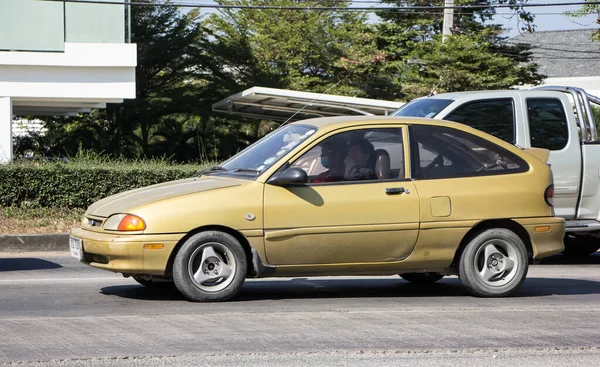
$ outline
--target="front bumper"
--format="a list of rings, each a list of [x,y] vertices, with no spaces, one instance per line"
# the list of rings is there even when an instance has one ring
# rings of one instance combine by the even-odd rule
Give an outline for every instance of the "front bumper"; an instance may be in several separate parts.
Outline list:
[[[71,236],[76,237],[82,240],[83,254],[83,262],[94,267],[120,273],[164,275],[170,255],[177,244],[185,234],[165,234],[147,235],[115,234],[96,232],[78,228],[71,231]],[[151,244],[164,244],[164,249],[147,249],[143,246]]]
[[[535,218],[513,219],[523,226],[527,232],[530,238],[533,252],[533,259],[539,259],[553,255],[561,252],[564,250],[565,222],[564,218],[554,217],[544,217],[540,218]]]

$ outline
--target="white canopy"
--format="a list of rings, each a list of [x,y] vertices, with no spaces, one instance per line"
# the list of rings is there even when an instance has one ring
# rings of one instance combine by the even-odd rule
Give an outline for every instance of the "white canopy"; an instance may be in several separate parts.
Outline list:
[[[213,111],[277,121],[293,121],[318,117],[353,115],[389,115],[405,103],[399,102],[334,95],[261,87],[254,87],[228,97],[212,105]]]

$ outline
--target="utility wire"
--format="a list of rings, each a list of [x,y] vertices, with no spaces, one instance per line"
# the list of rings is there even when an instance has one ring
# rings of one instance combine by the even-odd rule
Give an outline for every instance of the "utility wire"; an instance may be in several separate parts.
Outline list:
[[[430,10],[457,9],[471,10],[482,9],[517,8],[540,7],[554,7],[580,5],[600,5],[600,1],[582,2],[583,1],[569,2],[564,2],[551,4],[547,3],[537,4],[491,4],[481,5],[477,4],[469,5],[458,5],[449,7],[441,6],[425,6],[383,7],[355,7],[351,8],[347,7],[327,6],[287,6],[265,5],[234,5],[189,3],[171,2],[160,3],[112,1],[88,0],[37,0],[40,1],[70,3],[103,4],[104,5],[122,5],[143,6],[166,7],[212,8],[215,9],[265,9],[288,10],[317,11],[367,11]]]
[[[555,51],[564,52],[577,53],[596,54],[600,54],[600,51],[584,50],[576,50],[562,49],[546,47],[533,45],[534,44],[529,44],[531,46],[531,50],[540,50]],[[509,42],[509,44],[517,44],[528,45],[528,43],[529,42]],[[591,46],[591,41],[590,44]]]

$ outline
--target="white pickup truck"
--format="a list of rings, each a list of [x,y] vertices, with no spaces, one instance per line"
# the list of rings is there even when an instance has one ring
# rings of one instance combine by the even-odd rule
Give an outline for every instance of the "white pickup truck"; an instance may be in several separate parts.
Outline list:
[[[572,255],[588,255],[600,249],[600,146],[594,116],[600,109],[600,98],[588,94],[582,89],[570,87],[549,87],[523,90],[480,91],[438,94],[413,100],[396,110],[393,115],[402,116],[426,117],[454,121],[469,125],[524,148],[543,148],[551,151],[548,161],[554,174],[554,204],[555,214],[566,219],[565,253]]]

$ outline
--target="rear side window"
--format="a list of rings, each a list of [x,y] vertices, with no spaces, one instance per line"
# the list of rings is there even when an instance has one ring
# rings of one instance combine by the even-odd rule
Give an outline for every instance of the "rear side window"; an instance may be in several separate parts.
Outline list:
[[[411,127],[411,149],[414,159],[411,163],[417,179],[437,179],[492,175],[518,173],[527,171],[529,167],[523,159],[501,147],[484,139],[456,129],[444,127],[416,125]]]
[[[562,104],[559,99],[547,98],[532,98],[527,100],[527,109],[532,147],[549,149],[550,150],[560,150],[567,146],[569,135],[565,112]]]
[[[493,99],[481,101],[470,102],[462,105],[449,114],[443,119],[462,123],[511,143],[515,143],[515,127],[514,106],[512,98],[504,98],[500,99]]]

